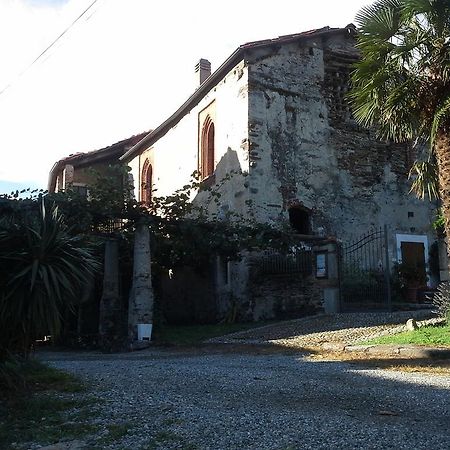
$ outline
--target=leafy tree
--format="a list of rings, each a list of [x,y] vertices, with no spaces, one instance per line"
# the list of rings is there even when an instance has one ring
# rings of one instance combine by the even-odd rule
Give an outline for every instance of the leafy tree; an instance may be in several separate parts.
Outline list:
[[[61,327],[61,310],[66,305],[77,301],[83,286],[98,266],[88,243],[80,236],[71,234],[57,208],[48,208],[44,199],[40,199],[38,213],[25,209],[12,211],[8,214],[3,215],[0,221],[0,356],[4,356],[8,351],[15,350],[27,355],[35,339],[48,334],[57,335]]]
[[[362,8],[356,18],[359,26],[358,45],[362,56],[352,76],[353,87],[350,98],[356,120],[365,127],[376,126],[381,137],[400,142],[413,141],[417,149],[428,148],[414,166],[411,173],[416,176],[412,188],[420,196],[441,197],[446,234],[450,237],[450,0],[378,0],[374,4]]]

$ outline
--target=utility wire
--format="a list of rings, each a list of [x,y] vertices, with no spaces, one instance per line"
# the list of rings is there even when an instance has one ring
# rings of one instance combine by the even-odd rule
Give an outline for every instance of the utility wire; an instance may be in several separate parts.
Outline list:
[[[49,45],[24,69],[17,75],[15,79],[8,84],[0,92],[0,96],[6,91],[16,82],[35,64],[64,36],[99,0],[94,0],[66,29],[65,29],[50,45]]]

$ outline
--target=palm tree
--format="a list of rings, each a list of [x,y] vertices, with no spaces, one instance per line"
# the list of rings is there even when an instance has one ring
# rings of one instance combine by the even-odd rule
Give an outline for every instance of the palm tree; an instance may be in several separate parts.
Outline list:
[[[350,97],[355,118],[362,125],[368,127],[375,126],[381,137],[399,142],[413,141],[417,148],[426,148],[421,161],[416,162],[411,173],[417,176],[412,189],[420,196],[440,196],[446,234],[450,237],[450,0],[378,0],[372,5],[362,8],[356,18],[359,27],[358,44],[361,54],[361,59],[352,75],[353,88]]]
[[[46,208],[45,201],[41,198],[39,212],[24,211],[1,218],[0,223],[0,357],[11,351],[19,351],[26,356],[36,338],[48,334],[57,335],[61,327],[61,313],[64,307],[74,302],[79,298],[83,285],[89,282],[90,276],[98,267],[93,251],[81,236],[72,236],[64,223],[63,218],[56,208]]]

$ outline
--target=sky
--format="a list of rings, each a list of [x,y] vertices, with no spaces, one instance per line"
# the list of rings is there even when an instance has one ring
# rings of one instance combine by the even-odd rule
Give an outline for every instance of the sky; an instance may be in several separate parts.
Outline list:
[[[357,11],[372,0],[276,0],[229,0],[225,3],[208,0],[98,0],[80,20],[67,31],[61,39],[35,63],[31,64],[94,0],[0,0],[0,93],[0,153],[0,194],[27,187],[46,188],[49,171],[56,161],[70,154],[98,149],[136,134],[155,128],[179,107],[195,91],[194,67],[200,58],[210,59],[214,71],[240,45],[246,42],[299,32],[324,26],[341,27],[353,22]]]

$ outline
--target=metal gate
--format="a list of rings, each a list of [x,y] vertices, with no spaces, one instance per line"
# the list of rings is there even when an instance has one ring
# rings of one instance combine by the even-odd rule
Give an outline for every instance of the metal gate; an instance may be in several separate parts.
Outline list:
[[[388,245],[387,226],[367,232],[357,239],[341,246],[340,257],[340,283],[341,309],[345,311],[391,309],[390,269],[389,264]]]

